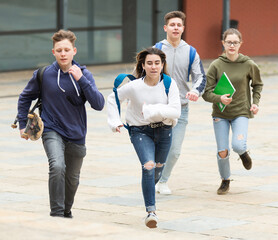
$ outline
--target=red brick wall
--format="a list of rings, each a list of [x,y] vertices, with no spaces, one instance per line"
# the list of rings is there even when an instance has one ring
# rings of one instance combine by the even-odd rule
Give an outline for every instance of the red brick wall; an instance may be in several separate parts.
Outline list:
[[[230,19],[234,19],[239,21],[238,28],[243,36],[243,44],[240,51],[244,54],[251,56],[268,55],[273,55],[278,54],[278,0],[230,0]],[[188,43],[197,48],[198,54],[204,59],[216,58],[222,51],[221,38],[220,40],[223,10],[223,0],[184,0],[184,11],[186,14],[186,18],[185,39]]]

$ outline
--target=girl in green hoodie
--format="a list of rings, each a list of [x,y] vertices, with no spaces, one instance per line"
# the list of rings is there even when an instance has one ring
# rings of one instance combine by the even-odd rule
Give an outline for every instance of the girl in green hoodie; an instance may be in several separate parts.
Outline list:
[[[247,151],[247,134],[249,118],[253,118],[259,111],[259,102],[263,85],[258,66],[250,58],[239,53],[242,42],[242,34],[236,29],[230,28],[224,32],[222,43],[224,47],[224,53],[210,64],[207,74],[207,85],[203,96],[204,100],[213,103],[213,110],[212,115],[213,119],[213,123],[217,146],[217,156],[219,172],[222,179],[221,185],[217,191],[218,194],[225,194],[229,191],[230,175],[230,170],[229,157],[230,153],[229,144],[229,131],[231,125],[232,133],[232,150],[239,154],[244,166],[248,171],[252,166],[252,161]],[[215,87],[218,81],[225,71],[236,91],[231,98],[229,94],[219,95],[213,93]],[[223,112],[218,108],[217,102],[226,105]],[[251,95],[251,87],[252,89],[252,98]]]

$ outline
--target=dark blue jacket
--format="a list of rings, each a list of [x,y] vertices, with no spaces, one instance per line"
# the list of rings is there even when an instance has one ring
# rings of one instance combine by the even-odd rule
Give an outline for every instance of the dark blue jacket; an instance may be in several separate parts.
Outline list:
[[[85,140],[87,129],[87,119],[86,115],[85,102],[88,101],[92,108],[96,110],[102,110],[104,106],[105,101],[103,96],[96,87],[94,79],[90,71],[87,70],[85,66],[81,66],[73,60],[73,63],[80,67],[83,73],[83,75],[78,82],[72,76],[72,80],[68,73],[64,73],[60,68],[56,61],[46,68],[43,75],[42,90],[42,110],[41,117],[44,123],[44,132],[51,131],[55,131],[61,135],[65,140],[80,144],[85,144]],[[26,124],[28,111],[31,105],[32,100],[36,100],[39,96],[39,85],[37,79],[37,69],[19,97],[18,104],[18,118],[20,130],[21,129],[25,128]],[[73,78],[74,84],[72,81]]]

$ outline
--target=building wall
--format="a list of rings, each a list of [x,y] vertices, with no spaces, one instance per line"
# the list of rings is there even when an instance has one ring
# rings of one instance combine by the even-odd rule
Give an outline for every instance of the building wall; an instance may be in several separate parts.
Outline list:
[[[269,55],[273,55],[278,54],[277,40],[278,38],[278,0],[267,0],[263,1],[259,0],[230,0],[230,19],[234,19],[238,21],[238,28],[243,36],[243,44],[241,48],[242,53],[250,56]],[[198,53],[200,54],[201,58],[206,59],[216,58],[222,52],[221,35],[223,8],[223,0],[184,0],[184,11],[186,14],[186,20],[185,39],[188,43],[197,48]]]

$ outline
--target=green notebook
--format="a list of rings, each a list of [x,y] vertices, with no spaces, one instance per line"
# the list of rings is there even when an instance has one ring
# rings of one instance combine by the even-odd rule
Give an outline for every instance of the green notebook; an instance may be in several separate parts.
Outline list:
[[[231,98],[234,94],[236,90],[235,89],[228,77],[226,73],[224,71],[216,86],[213,92],[214,93],[218,95],[230,94],[229,98],[230,96]],[[226,105],[220,102],[221,103],[217,103],[218,106],[221,112],[223,112],[226,106]]]

